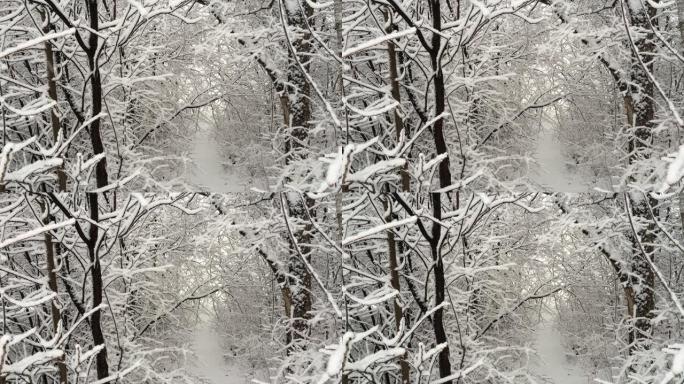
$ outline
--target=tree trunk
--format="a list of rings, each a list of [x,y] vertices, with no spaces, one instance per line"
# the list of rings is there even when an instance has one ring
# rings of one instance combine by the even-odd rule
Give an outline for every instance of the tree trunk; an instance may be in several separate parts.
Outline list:
[[[406,132],[404,123],[400,112],[401,96],[400,86],[398,81],[399,75],[397,64],[397,59],[396,50],[393,41],[387,41],[388,54],[389,80],[393,99],[398,103],[398,107],[393,110],[393,117],[395,129],[395,134],[397,141],[401,138],[402,131],[408,140],[408,132]],[[406,192],[410,191],[410,179],[408,171],[408,164],[405,164],[401,171],[401,181],[402,191]],[[387,11],[385,14],[386,23],[388,24],[387,33],[393,33],[392,28],[395,26],[391,19],[391,12]]]
[[[47,265],[48,285],[51,291],[57,294],[58,290],[55,258],[55,254],[56,244],[53,244],[52,239],[52,235],[48,233],[44,234],[47,260]],[[53,329],[53,333],[56,335],[59,330],[59,326],[61,318],[61,312],[59,308],[56,304],[56,297],[51,303],[51,314]],[[57,364],[59,375],[59,382],[62,384],[66,384],[68,380],[66,364],[64,362],[64,357],[57,359]]]
[[[311,117],[310,86],[305,75],[302,70],[308,71],[309,67],[310,53],[312,53],[311,38],[307,25],[307,18],[312,16],[313,10],[307,2],[302,2],[297,5],[286,4],[287,27],[293,27],[298,32],[293,37],[292,45],[295,52],[290,52],[287,69],[288,84],[286,88],[288,99],[288,110],[290,129],[290,134],[286,141],[287,163],[298,160],[305,156]],[[295,244],[291,244],[290,255],[287,263],[289,292],[291,309],[290,314],[292,322],[288,335],[291,344],[288,348],[288,353],[292,352],[297,346],[297,341],[304,339],[308,336],[308,322],[312,305],[311,288],[311,276],[302,258],[310,259],[310,227],[300,224],[306,219],[308,210],[311,202],[288,198],[289,216],[295,219],[293,225],[293,235],[299,245],[302,254],[297,250]]]
[[[631,26],[647,32],[638,35],[632,34],[638,53],[633,53],[631,61],[629,91],[625,99],[625,105],[628,124],[633,130],[633,135],[628,142],[629,164],[651,158],[652,131],[654,126],[655,109],[654,96],[654,84],[650,81],[647,71],[653,74],[655,46],[654,41],[655,36],[650,27],[649,20],[655,18],[656,10],[645,2],[635,9],[629,9]],[[629,314],[635,318],[634,325],[629,335],[630,353],[641,348],[648,348],[650,339],[652,312],[655,307],[655,286],[654,273],[645,257],[655,257],[653,244],[655,239],[654,224],[649,215],[649,204],[655,206],[656,200],[638,197],[634,202],[631,212],[626,213],[633,215],[637,224],[641,223],[633,237],[638,235],[639,239],[632,238],[633,247],[629,266],[631,272],[626,293],[632,297],[626,297],[628,304],[632,304],[634,310]],[[637,241],[643,242],[646,255],[643,256]],[[643,67],[639,59],[645,64]]]
[[[684,0],[677,0],[678,25],[680,32],[681,42],[683,48],[684,46]],[[684,52],[684,47],[683,50]]]
[[[288,333],[288,338],[291,343],[288,347],[288,352],[291,352],[298,348],[298,341],[304,340],[308,337],[309,331],[309,326],[310,312],[312,308],[312,299],[311,295],[312,283],[312,278],[304,261],[302,258],[306,258],[309,263],[310,261],[311,250],[309,245],[311,241],[310,234],[311,228],[307,225],[301,225],[301,223],[293,222],[293,235],[299,247],[299,251],[296,244],[291,244],[291,250],[287,264],[288,268],[288,283],[290,298],[290,306],[291,328]],[[300,199],[293,201],[288,198],[289,216],[297,219],[306,217],[306,209],[305,202]]]
[[[98,0],[88,0],[87,5],[91,31],[89,35],[87,56],[91,73],[90,83],[91,87],[91,116],[99,115],[102,110],[102,88],[98,56],[99,36],[98,38],[99,24]],[[98,193],[89,192],[87,195],[89,204],[91,224],[89,230],[88,255],[92,265],[91,272],[92,302],[93,309],[102,304],[103,284],[98,245],[99,228],[97,224],[99,220],[99,210]],[[101,309],[91,315],[91,330],[94,344],[103,346],[102,350],[96,355],[96,367],[98,380],[109,376],[109,370],[107,358],[107,349],[101,323]],[[104,154],[104,148],[100,130],[101,122],[99,118],[94,120],[90,127],[90,138],[94,155]],[[96,164],[96,183],[98,189],[108,185],[108,180],[106,159],[104,158]]]
[[[444,76],[441,64],[441,50],[442,38],[440,34],[442,29],[441,20],[441,0],[431,0],[432,16],[432,27],[434,31],[432,35],[430,52],[432,69],[434,73],[434,90],[435,116],[439,116],[445,112],[445,89]],[[434,265],[434,274],[435,306],[441,305],[445,298],[445,274],[441,246],[441,239],[442,229],[440,224],[442,216],[442,195],[438,193],[432,193],[433,215],[436,220],[432,227],[431,253]],[[446,343],[446,347],[440,351],[438,358],[440,379],[451,375],[450,352],[448,341],[443,322],[443,309],[439,308],[433,315],[433,325],[436,345]],[[433,126],[434,141],[437,155],[447,154],[448,151],[444,135],[444,118],[439,118]],[[451,183],[450,163],[448,156],[439,163],[439,182],[440,188],[448,187]],[[443,384],[451,384],[453,380],[447,380]]]
[[[99,220],[99,214],[98,193],[88,193],[90,213],[90,218],[93,223],[89,228],[89,240],[87,246],[89,259],[92,265],[91,279],[92,297],[92,308],[102,305],[103,291],[103,284],[101,266],[97,241],[99,236],[99,228],[96,224]],[[101,324],[101,310],[96,310],[91,317],[91,329],[94,346],[102,345],[104,348],[96,355],[96,367],[98,379],[103,379],[109,376],[106,344]]]
[[[56,104],[58,100],[57,87],[55,80],[54,57],[51,42],[48,41],[44,43],[44,49],[46,65],[46,73],[48,88],[48,95]],[[51,126],[53,138],[53,142],[56,142],[61,129],[61,123],[57,112],[58,108],[57,103],[51,110]],[[66,191],[66,174],[64,174],[63,166],[57,169],[58,187],[60,191]],[[47,24],[42,31],[49,34],[50,24]]]
[[[48,95],[55,103],[50,113],[53,142],[56,143],[61,129],[61,123],[58,114],[58,104],[57,87],[55,79],[54,58],[51,42],[47,41],[44,44],[44,50],[46,66],[46,78],[48,86]],[[55,271],[56,265],[55,258],[58,250],[57,245],[52,243],[52,236],[48,233],[44,235],[46,250],[47,266],[48,284],[50,289],[56,294],[58,293],[57,275]],[[55,334],[59,331],[59,325],[61,318],[61,312],[53,299],[51,306],[51,311],[53,330]],[[59,383],[66,384],[68,379],[67,370],[63,357],[57,360],[57,365],[59,373]],[[66,175],[62,166],[56,170],[58,182],[57,186],[59,191],[66,191]],[[51,30],[51,25],[46,19],[45,14],[41,11],[41,18],[45,24],[43,32],[47,34]],[[50,207],[47,202],[44,207]]]

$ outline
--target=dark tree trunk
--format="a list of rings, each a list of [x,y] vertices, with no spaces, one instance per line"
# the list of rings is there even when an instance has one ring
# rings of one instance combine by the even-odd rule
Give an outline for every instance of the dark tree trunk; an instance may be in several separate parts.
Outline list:
[[[92,308],[102,305],[103,291],[103,284],[101,266],[97,241],[99,234],[99,227],[95,224],[91,224],[89,228],[88,254],[92,267],[91,277],[92,299]],[[96,367],[98,380],[108,377],[109,373],[106,344],[101,324],[101,310],[96,310],[91,317],[91,328],[94,346],[102,345],[104,348],[96,355]],[[88,193],[89,204],[90,208],[90,219],[96,224],[99,220],[99,213],[98,194],[94,193]]]
[[[648,32],[638,36],[632,34],[637,52],[632,55],[630,71],[630,82],[625,99],[625,105],[628,125],[633,131],[628,143],[629,159],[630,164],[650,158],[655,115],[654,84],[650,81],[648,72],[653,73],[654,67],[655,37],[648,21],[656,16],[656,9],[645,3],[637,9],[630,9],[629,21],[632,26]],[[629,265],[630,271],[626,292],[628,305],[633,307],[630,314],[635,318],[633,328],[629,333],[630,352],[643,348],[648,348],[651,335],[651,321],[655,304],[655,284],[654,273],[645,257],[654,258],[654,249],[653,244],[655,240],[654,224],[650,217],[649,203],[655,207],[656,201],[642,197],[635,201],[630,213],[634,218],[638,227],[632,237],[632,253]],[[645,255],[641,251],[638,241],[643,242]]]
[[[287,70],[288,85],[286,88],[288,109],[283,111],[287,118],[286,123],[290,128],[290,134],[286,141],[287,163],[303,158],[306,154],[311,116],[310,85],[302,70],[308,71],[310,67],[309,62],[312,51],[310,31],[308,33],[307,18],[312,17],[313,11],[308,2],[302,1],[301,6],[294,9],[286,8],[287,22],[289,27],[293,27],[297,33],[293,35],[292,45],[295,52],[290,52]],[[311,207],[311,203],[308,199],[304,201],[300,199],[288,200],[289,216],[293,218],[293,235],[299,245],[299,251],[296,244],[291,244],[290,255],[287,263],[291,328],[288,332],[288,340],[291,344],[288,348],[288,353],[297,347],[297,341],[305,339],[309,334],[308,323],[312,306],[311,287],[312,278],[302,258],[309,259],[311,254],[310,243],[310,228],[306,225],[302,225],[307,216],[307,210]]]
[[[90,83],[91,87],[91,115],[95,116],[100,114],[102,110],[102,88],[98,56],[98,50],[99,38],[97,34],[99,30],[99,23],[98,0],[88,0],[87,4],[91,30],[88,41],[88,49],[87,53],[91,75]],[[99,220],[99,210],[98,193],[89,192],[87,195],[89,203],[91,224],[89,230],[88,254],[92,267],[91,272],[92,306],[97,308],[102,302],[103,290],[102,275],[98,245],[99,228],[96,224]],[[94,344],[105,347],[96,355],[96,367],[98,380],[109,376],[109,370],[107,358],[107,349],[101,323],[101,310],[97,310],[91,317],[91,329]],[[101,122],[99,118],[94,120],[90,127],[90,137],[94,156],[105,153],[100,130]],[[108,185],[108,180],[106,159],[104,158],[96,164],[96,188],[101,188]]]
[[[443,232],[440,223],[442,216],[442,194],[432,192],[433,215],[437,222],[433,223],[432,230],[431,252],[434,265],[434,274],[435,306],[441,305],[445,299],[445,275],[440,239]],[[435,117],[443,114],[445,110],[445,89],[444,76],[441,66],[441,52],[442,38],[440,33],[432,33],[430,54],[432,69],[434,73],[434,87]],[[445,348],[440,352],[438,358],[440,379],[451,375],[450,351],[444,325],[443,316],[444,312],[441,307],[433,314],[433,325],[436,344],[447,343]],[[444,134],[444,118],[439,118],[433,126],[434,140],[437,155],[447,154],[448,150]],[[450,163],[448,156],[439,164],[439,182],[440,188],[448,187],[451,183]],[[431,0],[432,16],[432,28],[437,32],[441,32],[442,28],[441,19],[441,0]],[[453,380],[447,380],[444,384],[451,384]]]

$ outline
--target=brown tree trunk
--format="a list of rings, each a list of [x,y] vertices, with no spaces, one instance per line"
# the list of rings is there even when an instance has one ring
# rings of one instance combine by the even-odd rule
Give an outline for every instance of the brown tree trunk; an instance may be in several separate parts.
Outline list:
[[[308,337],[309,331],[309,326],[310,312],[312,308],[312,299],[311,295],[312,283],[312,278],[304,261],[303,258],[310,262],[311,249],[309,245],[311,241],[310,234],[311,229],[308,225],[304,225],[294,222],[293,235],[299,247],[299,251],[296,244],[291,244],[291,248],[289,258],[287,263],[288,273],[288,283],[290,298],[289,302],[290,306],[291,328],[288,333],[288,338],[291,343],[288,347],[288,352],[291,352],[298,348],[298,341],[304,340]],[[300,199],[296,201],[287,200],[289,209],[288,215],[293,218],[301,218],[306,217],[306,209],[305,202]]]
[[[55,260],[58,247],[52,241],[52,236],[46,232],[45,237],[48,283],[50,289],[56,294],[58,294],[57,274],[55,273],[56,264]],[[55,79],[54,58],[51,42],[48,41],[44,43],[44,50],[46,66],[46,75],[48,87],[48,95],[56,104],[58,100],[57,93],[57,88]],[[51,110],[51,125],[53,140],[56,144],[61,128],[61,123],[57,112],[58,108],[57,103]],[[51,310],[53,330],[55,334],[59,331],[59,325],[61,317],[61,311],[53,299],[51,306]],[[63,357],[57,360],[57,364],[59,375],[59,383],[66,384],[68,379],[67,372],[67,368]],[[66,191],[66,175],[62,166],[56,170],[59,191]],[[46,19],[45,14],[41,11],[41,18],[46,25],[43,29],[43,33],[49,33],[51,25]],[[46,202],[45,207],[50,206]]]
[[[99,220],[99,214],[98,193],[88,193],[87,196],[89,201],[90,217],[93,223],[89,228],[89,240],[87,246],[88,254],[91,265],[91,274],[92,304],[93,308],[100,306],[103,300],[103,284],[101,266],[97,241],[99,236],[99,228],[96,224]],[[101,324],[101,310],[96,310],[91,317],[91,331],[94,345],[98,346],[101,345],[104,347],[96,356],[96,367],[98,379],[103,379],[109,376],[106,344]]]
[[[398,81],[399,75],[397,65],[397,59],[396,50],[393,41],[387,41],[388,55],[389,79],[392,97],[399,105],[393,112],[393,118],[394,122],[396,139],[399,140],[403,131],[405,136],[408,136],[400,111],[401,95],[400,86]],[[404,192],[410,191],[410,179],[408,171],[408,164],[405,164],[401,171],[401,185]],[[394,25],[391,19],[391,14],[389,11],[385,13],[385,19],[388,24],[387,33],[391,33]]]
[[[640,8],[629,10],[630,25],[647,32],[638,36],[633,33],[634,43],[638,52],[632,55],[628,93],[625,99],[625,105],[628,124],[634,131],[628,143],[629,159],[630,164],[650,158],[651,146],[653,140],[652,131],[654,127],[655,110],[654,95],[654,84],[650,81],[647,71],[653,74],[655,46],[654,41],[655,36],[651,29],[649,19],[655,18],[656,10],[645,2]],[[648,348],[651,331],[651,321],[655,304],[655,282],[654,273],[645,257],[655,257],[653,244],[655,239],[654,225],[649,216],[649,204],[653,205],[657,203],[652,199],[641,198],[634,202],[631,214],[641,226],[633,236],[638,236],[639,239],[632,238],[633,247],[629,267],[631,271],[626,294],[633,297],[626,297],[628,305],[634,306],[629,316],[635,316],[634,325],[629,335],[630,353],[640,348]],[[643,242],[646,255],[643,256],[637,241]],[[645,64],[643,67],[639,59]]]
[[[398,270],[398,252],[401,248],[394,238],[394,233],[390,230],[387,231],[388,247],[388,259],[391,287],[401,293],[400,277]],[[391,93],[393,98],[397,103],[401,104],[401,94],[398,79],[397,57],[394,43],[389,40],[387,44],[388,52],[389,81],[391,88]],[[404,123],[399,110],[400,106],[394,109],[393,117],[396,139],[400,139],[402,132],[406,135]],[[399,359],[401,378],[401,383],[406,384],[410,382],[410,367],[405,355]],[[403,317],[403,310],[399,301],[399,296],[393,300],[393,306],[395,318],[395,325],[398,332],[400,329],[401,320]],[[408,163],[400,170],[402,192],[410,192],[410,180],[408,170]],[[389,10],[385,13],[385,19],[388,25],[387,32],[391,33],[394,24],[391,19],[391,14]],[[392,201],[387,194],[388,199],[385,209],[391,208]],[[391,220],[393,215],[391,213],[387,218]]]

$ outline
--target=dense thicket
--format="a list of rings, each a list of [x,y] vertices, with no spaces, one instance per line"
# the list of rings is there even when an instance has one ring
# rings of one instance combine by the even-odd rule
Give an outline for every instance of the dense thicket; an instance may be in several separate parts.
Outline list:
[[[0,171],[0,287],[3,335],[0,339],[0,383],[197,382],[197,373],[187,369],[185,348],[198,324],[212,322],[226,334],[226,353],[268,369],[272,382],[315,383],[465,383],[536,382],[534,351],[529,341],[535,326],[553,312],[590,377],[618,383],[679,382],[684,371],[683,321],[684,151],[681,142],[684,66],[684,3],[643,0],[588,1],[542,0],[126,0],[4,0],[0,7],[0,101],[2,128]],[[539,140],[544,134],[560,141],[566,167],[583,179],[587,194],[564,194],[534,177]],[[221,194],[188,179],[190,153],[196,138],[212,143],[214,167],[232,175],[229,183],[260,187],[243,194]]]

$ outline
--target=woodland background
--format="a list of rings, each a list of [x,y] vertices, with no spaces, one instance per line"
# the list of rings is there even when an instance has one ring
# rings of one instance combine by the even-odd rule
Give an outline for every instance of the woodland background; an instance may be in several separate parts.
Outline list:
[[[1,302],[0,383],[214,383],[240,379],[279,383],[582,383],[681,383],[684,378],[684,246],[684,149],[681,145],[684,67],[684,0],[0,0],[0,109],[2,125],[0,160],[0,298]]]

